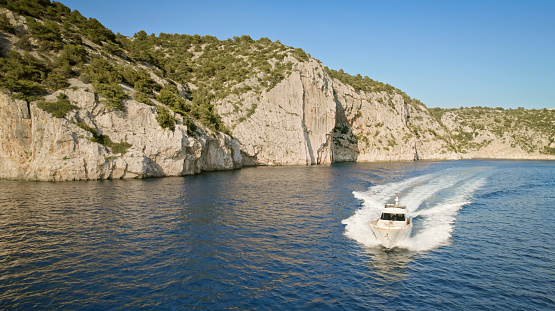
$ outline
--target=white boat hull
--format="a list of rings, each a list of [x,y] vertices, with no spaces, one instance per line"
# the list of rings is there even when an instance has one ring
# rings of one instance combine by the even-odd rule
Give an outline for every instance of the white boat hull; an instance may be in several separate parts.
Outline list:
[[[411,231],[412,227],[412,222],[406,225],[401,226],[391,225],[378,225],[377,222],[379,221],[374,221],[370,223],[370,227],[376,238],[385,247],[389,249],[393,247],[400,241],[404,239],[408,236]]]

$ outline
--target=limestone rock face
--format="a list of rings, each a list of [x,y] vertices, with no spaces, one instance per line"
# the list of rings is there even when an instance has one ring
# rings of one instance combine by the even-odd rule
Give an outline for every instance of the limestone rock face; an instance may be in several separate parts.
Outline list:
[[[156,108],[128,99],[124,101],[124,111],[109,111],[91,90],[92,86],[71,80],[72,87],[63,91],[71,102],[80,108],[71,111],[63,118],[56,118],[38,108],[37,104],[14,99],[8,94],[0,93],[0,178],[32,180],[76,180],[138,178],[197,174],[203,171],[238,169],[246,165],[308,165],[350,161],[406,161],[426,159],[504,158],[513,159],[555,159],[555,155],[549,154],[555,147],[555,138],[544,135],[532,126],[522,126],[517,119],[504,118],[505,122],[511,122],[511,133],[505,133],[499,128],[500,117],[493,114],[477,120],[463,119],[462,112],[452,111],[444,113],[439,122],[423,104],[392,91],[365,93],[330,77],[319,62],[312,59],[304,63],[291,58],[284,61],[294,61],[294,72],[273,87],[261,88],[258,78],[253,78],[235,86],[248,91],[234,93],[213,103],[226,126],[232,130],[233,137],[220,133],[214,133],[200,125],[194,136],[189,135],[180,115],[172,114],[177,121],[173,131],[161,128],[156,119]],[[129,147],[126,152],[116,153],[114,146],[109,143],[96,143],[99,134],[109,138],[112,143],[126,143]],[[193,86],[178,87],[180,94],[185,96]],[[45,98],[51,101],[56,101],[56,93]]]
[[[257,96],[252,92],[221,101],[217,108],[227,126],[233,129],[233,135],[239,141],[245,165],[300,165],[321,164],[348,161],[394,161],[427,158],[441,159],[460,158],[455,152],[447,150],[448,142],[435,139],[428,129],[439,135],[445,132],[441,126],[430,114],[424,105],[411,105],[405,103],[401,95],[391,95],[385,92],[380,92],[367,94],[355,91],[352,87],[330,77],[319,62],[312,60],[307,62],[296,64],[297,70],[269,91]],[[418,132],[417,127],[423,127],[426,131]]]
[[[493,128],[478,130],[461,127],[455,113],[446,113],[440,123],[424,105],[394,92],[379,92],[365,93],[330,77],[318,61],[312,59],[307,62],[295,62],[295,71],[269,91],[262,91],[259,96],[253,91],[240,95],[231,95],[217,103],[216,107],[226,125],[233,130],[233,135],[239,142],[244,165],[304,165],[351,161],[408,161],[424,159],[444,160],[449,159],[482,158],[529,159],[555,159],[555,156],[539,152],[543,148],[555,145],[553,137],[544,137],[532,128],[522,129],[518,135],[520,142],[514,137],[514,133],[506,133],[500,138]],[[522,136],[530,143],[526,150],[522,148]],[[472,142],[465,146],[463,137],[472,136]],[[247,81],[245,85],[256,87],[256,81]]]
[[[81,109],[70,111],[65,118],[56,118],[38,108],[36,104],[13,99],[8,94],[0,93],[0,178],[9,179],[38,180],[80,180],[179,176],[199,173],[203,171],[236,169],[242,166],[241,155],[236,141],[224,134],[211,133],[207,130],[197,130],[195,137],[189,136],[180,116],[175,116],[178,120],[174,131],[161,128],[156,119],[156,108],[131,100],[125,100],[125,111],[109,111],[100,103],[94,93],[88,92],[85,87],[69,89],[64,91],[72,103]],[[77,124],[85,125],[100,134],[105,135],[113,142],[118,143],[125,142],[131,145],[126,153],[114,154],[108,146],[91,141],[93,134]]]
[[[238,124],[232,124],[233,118],[224,118],[230,127],[234,127],[233,135],[238,139],[244,159],[246,165],[303,165],[331,163],[333,159],[331,143],[331,133],[335,125],[335,115],[336,105],[331,91],[328,87],[326,79],[317,78],[317,74],[323,75],[323,69],[313,63],[305,63],[300,71],[295,72],[268,92],[263,92],[260,97],[252,96],[247,96],[243,99],[242,106],[254,108],[254,112],[244,120],[240,120]],[[224,104],[219,107],[220,111],[229,111],[231,107]]]
[[[356,92],[348,86],[336,81],[336,93],[343,112],[339,117],[339,121],[334,134],[334,139],[336,147],[336,161],[406,161],[422,159],[455,159],[461,157],[454,152],[448,150],[448,143],[444,140],[437,137],[447,134],[442,127],[429,113],[426,107],[418,104],[406,103],[401,95],[382,92],[366,94],[362,92]]]
[[[551,124],[547,124],[546,120],[542,120],[539,127],[544,126],[543,132],[536,126],[532,126],[523,120],[511,119],[510,115],[496,109],[484,109],[480,114],[470,118],[463,115],[464,110],[447,111],[442,117],[441,121],[450,134],[468,138],[457,141],[463,158],[514,159],[555,159],[555,155],[542,152],[546,148],[554,148],[555,136],[546,135],[550,129],[552,134],[555,127],[555,120],[551,118]],[[521,118],[525,119],[526,114],[529,114],[533,111],[521,111]],[[501,126],[503,118],[509,124]]]

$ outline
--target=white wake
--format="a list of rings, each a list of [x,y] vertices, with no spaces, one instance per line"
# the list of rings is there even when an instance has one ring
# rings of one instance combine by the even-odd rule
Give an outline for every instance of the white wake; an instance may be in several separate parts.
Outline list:
[[[342,221],[345,226],[345,235],[368,247],[375,247],[380,245],[379,241],[374,237],[368,224],[372,220],[377,219],[385,203],[393,203],[395,196],[400,196],[400,204],[406,205],[409,216],[413,217],[414,228],[410,236],[404,240],[399,242],[397,247],[415,251],[426,251],[446,244],[449,240],[458,211],[465,205],[471,203],[474,192],[485,184],[486,179],[483,169],[447,169],[440,172],[416,177],[399,182],[373,186],[364,192],[353,192],[354,196],[362,201],[362,207],[350,217]]]

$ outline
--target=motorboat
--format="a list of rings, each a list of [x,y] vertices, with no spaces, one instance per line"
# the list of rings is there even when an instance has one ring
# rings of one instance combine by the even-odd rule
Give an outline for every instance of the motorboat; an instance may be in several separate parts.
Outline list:
[[[413,226],[411,217],[407,217],[407,211],[406,206],[399,205],[399,199],[397,196],[394,204],[386,204],[379,218],[369,223],[371,229],[377,240],[380,241],[383,246],[389,249],[395,246],[400,241],[408,236]]]

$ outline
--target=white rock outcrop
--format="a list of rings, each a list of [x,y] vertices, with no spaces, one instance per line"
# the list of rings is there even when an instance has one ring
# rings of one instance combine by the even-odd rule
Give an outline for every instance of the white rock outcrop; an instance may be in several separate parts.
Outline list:
[[[312,61],[296,64],[297,70],[269,91],[257,96],[252,91],[232,100],[227,98],[216,106],[228,127],[233,128],[233,136],[238,139],[244,160],[244,165],[305,165],[349,161],[388,161],[411,160],[418,158],[451,159],[461,157],[453,151],[448,151],[448,144],[443,140],[434,139],[428,131],[418,133],[417,128],[421,127],[445,134],[440,124],[432,117],[424,106],[411,105],[404,103],[402,95],[391,95],[385,92],[367,94],[355,91],[352,87],[329,77],[320,62]]]
[[[322,68],[310,63],[304,65],[304,70],[295,72],[268,92],[264,92],[260,97],[246,97],[243,106],[256,108],[253,114],[235,126],[233,134],[238,140],[245,159],[245,164],[268,165],[303,165],[333,163],[333,158],[331,146],[331,133],[335,125],[335,115],[336,105],[331,92],[327,87],[325,79],[315,79],[314,75]]]
[[[6,93],[0,93],[0,178],[10,179],[56,181],[60,180],[83,180],[179,176],[199,173],[203,171],[236,169],[242,166],[241,155],[236,141],[222,133],[211,133],[207,130],[197,130],[195,137],[190,137],[179,115],[175,116],[178,120],[174,131],[161,128],[157,121],[155,108],[132,100],[125,100],[125,111],[110,111],[100,104],[94,93],[87,91],[85,86],[64,91],[72,103],[80,108],[67,114],[66,118],[56,118],[38,108],[36,104],[14,99]],[[81,123],[107,136],[115,143],[126,142],[132,146],[123,154],[114,154],[107,146],[91,141],[94,135],[76,124]]]
[[[487,129],[480,131],[465,129],[461,130],[452,113],[446,113],[441,124],[425,106],[417,101],[406,102],[403,96],[394,92],[382,92],[365,93],[330,77],[318,61],[311,59],[307,62],[295,62],[296,70],[268,92],[264,91],[259,95],[252,91],[239,95],[232,95],[217,103],[216,107],[226,125],[233,130],[233,136],[239,141],[244,165],[303,165],[350,161],[407,161],[424,159],[444,160],[476,158],[531,159],[555,159],[555,156],[539,152],[541,148],[555,144],[553,137],[543,137],[539,132],[529,129],[523,134],[534,147],[524,151],[507,133],[501,138]],[[473,142],[463,149],[460,139],[453,137],[463,131],[472,131]],[[248,82],[249,86],[256,87],[256,82]]]
[[[394,92],[382,92],[365,93],[330,77],[318,61],[312,59],[307,62],[295,62],[295,70],[273,88],[257,92],[257,78],[244,82],[253,89],[244,93],[234,94],[216,102],[215,106],[223,121],[232,131],[233,137],[220,133],[214,133],[200,125],[194,136],[189,135],[180,115],[172,115],[178,120],[173,131],[161,128],[156,119],[156,108],[128,99],[123,111],[109,111],[92,91],[92,86],[72,80],[72,87],[63,91],[78,109],[70,111],[65,118],[56,118],[38,108],[36,104],[14,99],[8,94],[0,93],[0,178],[31,180],[76,180],[138,178],[197,174],[203,171],[237,169],[247,165],[308,165],[350,161],[406,161],[422,159],[500,158],[507,159],[555,159],[553,155],[542,153],[543,148],[555,148],[554,137],[542,137],[541,133],[529,127],[520,129],[518,137],[526,137],[527,151],[522,148],[522,141],[516,141],[514,133],[501,135],[494,130],[494,117],[482,120],[479,127],[463,124],[456,112],[446,112],[439,123],[425,106]],[[127,153],[114,154],[110,147],[92,141],[92,131],[107,136],[114,143],[130,143]],[[55,102],[55,93],[46,98]],[[455,138],[471,137],[470,142]]]

